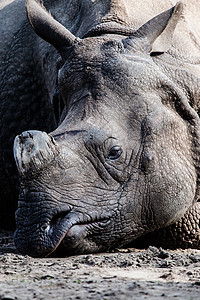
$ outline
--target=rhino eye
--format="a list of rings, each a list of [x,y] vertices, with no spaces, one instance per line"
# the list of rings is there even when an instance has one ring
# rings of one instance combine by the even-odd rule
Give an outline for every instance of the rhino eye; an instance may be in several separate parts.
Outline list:
[[[115,159],[119,158],[122,153],[122,150],[120,146],[113,146],[110,150],[108,154],[108,158],[112,160],[116,160]]]

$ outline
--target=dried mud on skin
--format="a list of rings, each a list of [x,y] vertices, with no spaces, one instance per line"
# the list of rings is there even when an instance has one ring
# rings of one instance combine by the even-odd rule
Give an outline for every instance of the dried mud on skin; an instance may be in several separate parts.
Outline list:
[[[14,246],[12,232],[0,231],[0,299],[58,299],[97,299],[101,300],[116,299],[185,299],[194,300],[200,299],[200,250],[181,250],[171,251],[150,247],[146,250],[128,249],[123,249],[110,253],[76,256],[64,258],[48,258],[38,259],[18,254]]]

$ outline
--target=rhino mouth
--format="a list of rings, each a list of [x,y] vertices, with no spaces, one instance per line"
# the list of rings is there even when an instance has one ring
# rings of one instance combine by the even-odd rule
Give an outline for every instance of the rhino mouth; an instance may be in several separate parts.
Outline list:
[[[128,36],[134,33],[135,31],[134,29],[125,25],[120,24],[114,21],[109,21],[111,22],[107,22],[101,23],[97,25],[88,31],[83,37],[84,38],[90,37],[94,37],[106,34],[115,34],[119,35]]]
[[[71,221],[67,212],[67,214],[63,212],[58,214],[53,217],[49,225],[47,226],[46,231],[47,235],[51,237],[54,241],[54,247],[45,255],[46,257],[50,256],[55,252],[59,255],[65,254],[66,255],[71,255],[76,254],[80,252],[79,246],[83,243],[84,239],[90,236],[97,234],[110,224],[111,220],[109,217],[99,218],[94,218],[91,220],[86,221],[82,220],[77,216],[77,220],[72,216]],[[57,237],[56,233],[57,228],[62,228],[62,232]],[[57,238],[55,240],[55,235]]]
[[[111,217],[92,218],[88,220],[82,216],[73,212],[68,212],[64,211],[58,213],[53,216],[46,226],[44,224],[40,226],[41,228],[40,232],[37,235],[37,239],[34,239],[34,232],[28,228],[22,226],[18,227],[15,233],[15,243],[18,250],[21,254],[27,255],[27,254],[33,257],[65,256],[69,256],[75,254],[88,253],[87,247],[85,239],[87,240],[88,238],[99,234],[109,225],[111,221]]]

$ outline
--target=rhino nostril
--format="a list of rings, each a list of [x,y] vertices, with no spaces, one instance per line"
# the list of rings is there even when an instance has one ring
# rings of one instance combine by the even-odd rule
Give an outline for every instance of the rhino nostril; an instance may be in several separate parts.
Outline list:
[[[33,135],[29,132],[26,133],[28,134],[30,138],[33,138]]]
[[[50,226],[52,226],[56,224],[57,224],[58,221],[62,221],[68,214],[70,211],[64,211],[59,213],[55,215],[54,215],[50,222]]]
[[[73,222],[72,218],[70,216],[70,209],[67,209],[54,214],[51,219],[47,225],[46,229],[45,230],[48,235],[52,235],[55,231],[57,228],[62,227],[66,227],[66,228],[70,227]]]

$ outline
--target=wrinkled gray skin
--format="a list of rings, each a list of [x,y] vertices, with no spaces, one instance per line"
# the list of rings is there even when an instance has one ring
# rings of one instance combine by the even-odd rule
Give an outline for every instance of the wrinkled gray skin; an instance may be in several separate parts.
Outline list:
[[[37,49],[39,57],[47,57],[46,72],[42,69],[42,78],[46,79],[50,92],[49,100],[40,95],[34,100],[50,103],[54,101],[55,114],[60,126],[49,134],[36,130],[29,130],[16,137],[14,145],[14,153],[20,179],[20,192],[16,219],[17,229],[15,235],[16,246],[21,253],[34,256],[67,255],[104,251],[125,245],[132,242],[136,245],[143,245],[149,240],[161,246],[165,245],[173,247],[200,247],[199,238],[199,118],[199,81],[198,58],[185,55],[172,39],[177,23],[181,20],[182,8],[181,4],[167,11],[138,29],[146,21],[145,17],[138,22],[129,20],[129,1],[66,1],[65,19],[59,20],[59,9],[56,17],[68,30],[55,21],[33,0],[29,0],[27,9],[30,23],[37,34],[57,49],[61,59],[57,63],[58,53],[34,34],[35,43],[41,43],[41,48]],[[56,89],[57,66],[59,93],[52,95]],[[46,120],[47,125],[55,126],[52,115],[52,121]],[[159,229],[155,234],[151,233],[143,239],[139,237]],[[131,13],[134,5],[134,0],[130,6]],[[44,110],[38,111],[39,118]],[[57,5],[63,1],[55,1]]]

